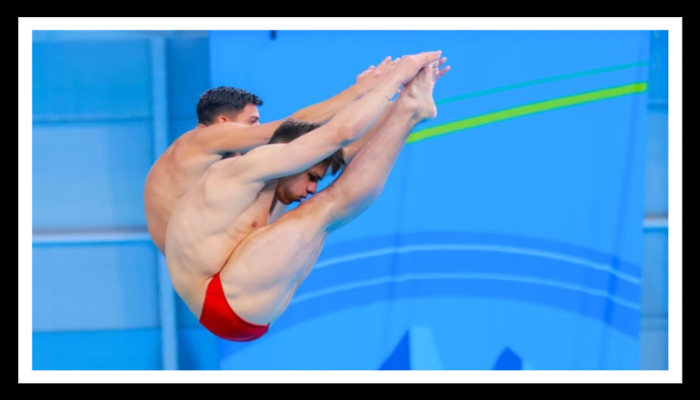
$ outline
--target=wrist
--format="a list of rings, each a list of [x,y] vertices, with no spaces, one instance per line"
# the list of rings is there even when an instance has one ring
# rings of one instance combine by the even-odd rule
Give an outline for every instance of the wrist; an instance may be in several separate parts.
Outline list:
[[[367,88],[357,83],[352,85],[347,89],[346,88],[346,92],[350,94],[352,98],[357,99],[361,97],[367,92],[369,88]]]
[[[371,89],[373,89],[381,92],[388,96],[392,100],[398,92],[402,82],[395,74],[390,74],[386,76]]]

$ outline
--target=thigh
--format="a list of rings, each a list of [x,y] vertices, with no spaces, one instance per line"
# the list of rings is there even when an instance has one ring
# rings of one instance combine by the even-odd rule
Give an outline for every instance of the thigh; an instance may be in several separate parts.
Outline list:
[[[288,212],[273,224],[258,229],[245,238],[233,252],[220,274],[222,285],[232,308],[242,318],[252,323],[265,324],[275,320],[286,308],[298,287],[313,269],[327,237],[326,221],[321,212],[323,196],[315,197]]]

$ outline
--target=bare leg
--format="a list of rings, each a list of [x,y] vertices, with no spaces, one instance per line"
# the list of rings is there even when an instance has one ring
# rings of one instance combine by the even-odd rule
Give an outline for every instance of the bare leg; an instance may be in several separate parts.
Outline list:
[[[367,209],[381,193],[398,156],[404,145],[409,134],[416,124],[426,119],[432,119],[437,115],[432,95],[434,84],[437,78],[430,69],[426,67],[405,88],[385,123],[367,142],[360,150],[338,179],[323,192],[330,198],[327,202],[333,205],[328,210],[327,231],[329,232],[340,228],[355,218]]]
[[[295,291],[312,269],[321,251],[328,233],[342,226],[362,213],[380,194],[391,170],[411,130],[419,121],[435,117],[435,107],[432,97],[433,71],[428,69],[421,72],[406,86],[386,122],[369,140],[358,153],[335,182],[296,209],[288,212],[273,224],[255,231],[238,246],[221,272],[222,283],[232,308],[243,318],[253,323],[264,324],[275,320],[287,307]]]

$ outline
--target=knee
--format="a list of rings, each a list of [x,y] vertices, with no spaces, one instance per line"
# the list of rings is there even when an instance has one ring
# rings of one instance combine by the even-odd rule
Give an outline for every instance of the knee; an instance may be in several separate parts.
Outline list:
[[[337,193],[329,187],[322,191],[314,195],[309,199],[303,202],[297,209],[298,212],[289,212],[280,219],[280,222],[284,217],[299,218],[305,220],[301,225],[312,227],[317,231],[325,231],[327,226],[331,224],[337,217],[338,211],[342,204]]]
[[[361,213],[367,207],[363,205],[366,199],[356,196],[356,193],[348,192],[342,188],[334,188],[330,187],[319,194],[319,198],[315,199],[322,205],[318,209],[318,219],[323,222],[322,229],[327,232],[333,231],[344,225]],[[321,194],[326,195],[321,197]]]

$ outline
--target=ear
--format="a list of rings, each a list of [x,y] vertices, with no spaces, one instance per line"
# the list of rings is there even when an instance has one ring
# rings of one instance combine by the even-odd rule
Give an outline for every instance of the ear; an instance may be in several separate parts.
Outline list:
[[[215,120],[215,123],[221,123],[230,122],[230,119],[227,117],[223,115],[219,115]]]

